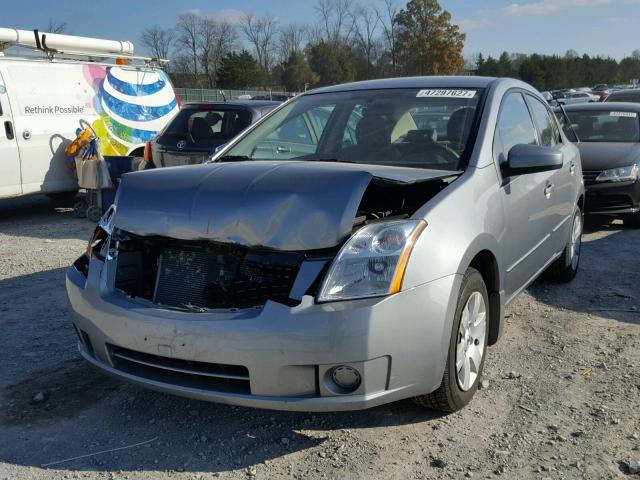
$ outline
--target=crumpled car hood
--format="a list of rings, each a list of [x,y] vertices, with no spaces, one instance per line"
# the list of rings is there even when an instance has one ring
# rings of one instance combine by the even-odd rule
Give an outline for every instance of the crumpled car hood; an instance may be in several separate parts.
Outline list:
[[[582,142],[577,145],[580,151],[582,166],[584,170],[602,170],[627,166],[640,161],[640,143],[623,143],[601,142]]]
[[[364,192],[373,178],[394,183],[412,183],[454,176],[456,172],[396,167],[318,162],[278,161],[249,161],[233,163],[218,163],[187,167],[165,168],[123,175],[118,192],[114,226],[137,235],[154,235],[186,240],[208,240],[292,251],[330,248],[340,244],[352,231],[354,219]]]

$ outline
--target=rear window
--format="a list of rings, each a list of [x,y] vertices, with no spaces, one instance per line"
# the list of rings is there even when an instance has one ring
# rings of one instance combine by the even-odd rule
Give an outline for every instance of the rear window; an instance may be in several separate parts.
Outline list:
[[[567,114],[572,123],[571,127],[577,134],[580,141],[585,142],[640,142],[640,120],[637,112],[621,111],[568,111]],[[566,131],[568,126],[564,126]]]
[[[636,92],[616,92],[612,93],[607,97],[606,102],[633,102],[640,103],[640,90]]]
[[[162,135],[185,139],[191,142],[204,144],[223,139],[230,139],[251,124],[251,114],[248,110],[238,109],[233,110],[223,109],[207,109],[183,108],[169,124]]]

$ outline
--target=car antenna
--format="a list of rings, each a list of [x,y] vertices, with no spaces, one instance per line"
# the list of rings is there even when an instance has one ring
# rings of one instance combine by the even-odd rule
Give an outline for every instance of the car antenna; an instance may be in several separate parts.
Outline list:
[[[580,143],[580,141],[576,131],[573,127],[573,125],[567,114],[563,104],[561,103],[558,104],[562,112],[564,117],[567,122],[567,124],[571,130],[576,140],[576,143]]]

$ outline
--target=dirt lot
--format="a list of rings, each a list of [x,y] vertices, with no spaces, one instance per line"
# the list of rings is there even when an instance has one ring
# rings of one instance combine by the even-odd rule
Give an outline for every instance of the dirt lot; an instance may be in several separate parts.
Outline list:
[[[406,401],[362,412],[333,414],[288,413],[245,409],[188,400],[152,392],[112,380],[93,371],[80,360],[67,312],[64,284],[64,270],[81,252],[93,227],[87,221],[74,218],[72,212],[41,197],[0,202],[0,479],[89,478],[93,479],[326,478],[398,479],[411,478],[450,478],[587,479],[630,478],[627,462],[640,459],[640,231],[626,229],[619,223],[591,226],[585,237],[581,270],[576,280],[568,285],[553,285],[538,281],[507,310],[506,334],[499,344],[490,349],[485,374],[486,384],[469,407],[454,415],[440,416]],[[51,465],[45,465],[80,456],[85,457]]]

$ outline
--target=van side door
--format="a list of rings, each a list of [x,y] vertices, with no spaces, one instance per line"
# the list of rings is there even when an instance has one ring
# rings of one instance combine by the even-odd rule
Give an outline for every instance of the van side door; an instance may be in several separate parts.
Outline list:
[[[505,288],[507,299],[511,299],[531,282],[547,263],[553,254],[553,247],[550,241],[554,218],[554,201],[547,196],[552,182],[553,171],[540,172],[510,176],[503,175],[501,189],[502,201],[507,217],[506,222],[507,228],[503,237],[504,255],[507,271]],[[509,152],[514,145],[527,144],[535,145],[539,143],[537,131],[522,92],[514,89],[505,95],[500,109],[494,142],[494,156],[499,166],[506,165]]]
[[[20,156],[16,139],[15,130],[11,108],[9,101],[8,90],[0,71],[0,198],[5,198],[22,194]]]

